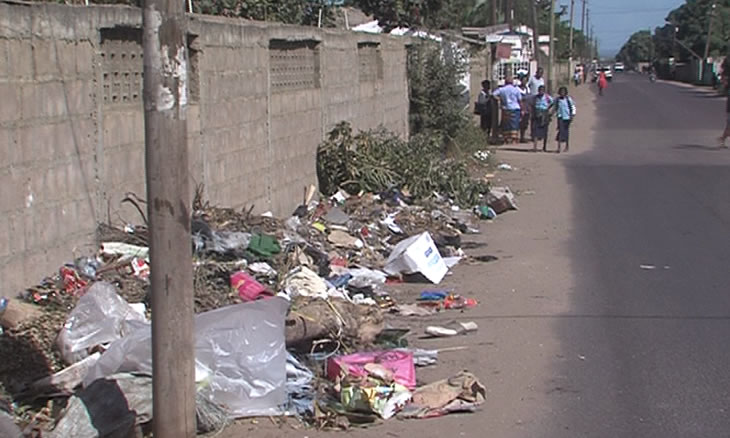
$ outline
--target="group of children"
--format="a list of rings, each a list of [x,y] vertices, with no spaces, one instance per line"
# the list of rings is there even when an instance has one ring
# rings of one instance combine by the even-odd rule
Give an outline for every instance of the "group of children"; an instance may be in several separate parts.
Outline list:
[[[557,118],[557,152],[560,153],[563,146],[565,151],[569,151],[569,137],[570,125],[576,114],[575,102],[568,94],[567,87],[560,87],[558,91],[558,97],[554,99],[546,93],[544,83],[539,70],[534,79],[530,79],[530,83],[536,82],[534,91],[525,85],[524,77],[516,86],[512,77],[505,78],[505,84],[492,91],[490,80],[482,81],[482,90],[476,103],[476,111],[480,116],[480,126],[490,138],[498,135],[493,122],[498,114],[498,108],[501,108],[501,119],[500,130],[505,143],[516,143],[520,141],[525,141],[524,134],[529,124],[531,131],[531,137],[533,144],[533,151],[537,151],[539,140],[543,143],[542,151],[547,152],[547,140],[550,122],[553,115]]]

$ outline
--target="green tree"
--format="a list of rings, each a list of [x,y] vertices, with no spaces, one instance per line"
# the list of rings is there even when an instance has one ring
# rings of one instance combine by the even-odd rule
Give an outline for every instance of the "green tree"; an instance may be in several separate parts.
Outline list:
[[[651,61],[654,53],[654,42],[650,31],[646,30],[642,30],[631,35],[628,41],[623,45],[616,58],[630,67],[634,67],[638,63]]]
[[[693,56],[680,46],[676,47],[672,44],[676,27],[676,38],[702,57],[705,50],[710,20],[713,15],[713,31],[710,39],[709,56],[724,56],[728,49],[728,41],[730,41],[730,0],[687,0],[685,4],[669,12],[666,20],[670,24],[657,28],[654,37],[658,59],[678,55],[680,60],[687,60]],[[712,7],[713,3],[715,5],[714,12]]]
[[[319,15],[321,9],[323,25],[328,27],[333,21],[333,6],[325,0],[205,0],[193,0],[193,10],[197,13],[238,17],[262,21],[271,21],[291,24],[310,25],[318,25]]]

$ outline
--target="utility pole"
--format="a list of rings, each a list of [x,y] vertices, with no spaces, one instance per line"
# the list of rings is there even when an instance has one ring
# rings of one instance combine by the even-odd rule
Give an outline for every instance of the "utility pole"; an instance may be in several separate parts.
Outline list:
[[[191,214],[187,144],[187,125],[186,116],[188,85],[188,55],[186,47],[186,19],[183,0],[144,0],[143,19],[143,59],[144,67],[143,90],[145,118],[145,162],[148,209],[151,276],[153,395],[153,431],[155,438],[193,438],[196,432],[194,366],[193,299],[191,231]]]
[[[581,56],[586,57],[587,34],[586,33],[586,14],[587,0],[582,0],[582,4],[581,25],[581,32],[583,36],[583,42],[584,40]]]
[[[586,10],[586,29],[588,40],[587,39],[588,45],[586,48],[586,54],[587,54],[590,61],[592,61],[593,60],[591,54],[591,12],[590,8]]]
[[[570,25],[569,34],[569,56],[572,62],[573,54],[574,31],[573,27],[574,21],[574,12],[575,0],[571,0],[570,9],[570,22],[569,27]]]
[[[711,6],[710,13],[709,21],[708,30],[703,59],[702,60],[702,65],[700,71],[700,80],[704,83],[704,74],[706,66],[710,48],[714,17],[715,14],[716,4],[713,2]]]
[[[539,62],[539,54],[540,48],[539,39],[540,35],[539,30],[539,19],[535,0],[529,0],[531,4],[531,10],[533,30],[533,40],[535,55],[535,59]]]
[[[554,41],[555,35],[555,0],[550,0],[550,32],[549,51],[548,68],[549,72],[548,81],[548,91],[550,94],[554,94],[555,81],[554,68],[555,45]]]
[[[497,12],[498,10],[498,0],[492,0],[491,17],[491,25],[493,26],[497,24],[498,18]]]
[[[513,31],[514,23],[514,19],[513,0],[506,0],[505,15],[507,22],[508,22],[510,31]]]

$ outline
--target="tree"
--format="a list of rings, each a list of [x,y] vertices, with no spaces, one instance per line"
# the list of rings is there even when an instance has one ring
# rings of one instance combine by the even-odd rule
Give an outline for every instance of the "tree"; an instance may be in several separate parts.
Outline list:
[[[651,61],[654,53],[654,42],[650,31],[646,30],[642,30],[631,35],[628,41],[623,45],[616,58],[630,67],[634,67],[640,62],[646,62]]]
[[[730,39],[730,0],[687,0],[687,2],[674,10],[670,11],[666,19],[670,23],[657,29],[654,38],[658,58],[667,58],[676,54],[672,51],[675,25],[677,29],[676,38],[699,54],[704,54],[710,20],[713,13],[711,4],[715,4],[712,35],[710,39],[709,56],[725,55]],[[687,60],[693,56],[686,49],[678,49],[679,60]]]

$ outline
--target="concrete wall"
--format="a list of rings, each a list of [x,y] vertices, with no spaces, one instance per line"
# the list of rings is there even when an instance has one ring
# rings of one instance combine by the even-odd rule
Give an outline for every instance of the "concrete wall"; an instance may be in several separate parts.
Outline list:
[[[0,3],[0,217],[0,295],[11,295],[51,273],[74,256],[93,251],[95,226],[100,221],[139,222],[139,215],[119,203],[128,191],[145,197],[144,150],[144,121],[141,99],[141,10],[115,6],[78,7],[49,4]],[[205,185],[207,197],[215,204],[237,207],[255,204],[255,210],[287,214],[300,202],[304,185],[316,184],[315,150],[328,129],[345,119],[361,130],[383,126],[407,136],[408,122],[405,39],[193,15],[190,22],[191,100],[187,111],[191,182]]]

